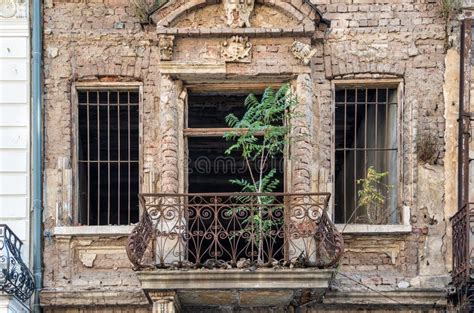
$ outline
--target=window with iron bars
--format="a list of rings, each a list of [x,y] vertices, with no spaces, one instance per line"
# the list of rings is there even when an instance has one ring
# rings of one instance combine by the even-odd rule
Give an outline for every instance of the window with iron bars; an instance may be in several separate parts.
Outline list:
[[[139,218],[138,194],[139,190],[139,94],[138,90],[78,90],[78,169],[78,181],[79,203],[78,222],[82,225],[126,225],[137,222]]]
[[[380,224],[396,224],[400,219],[397,207],[398,157],[398,103],[397,88],[355,87],[336,88],[335,95],[335,212],[335,223]],[[372,167],[377,173],[386,173],[373,187],[383,199],[383,203],[371,206],[361,204],[362,179],[367,178],[368,169]]]

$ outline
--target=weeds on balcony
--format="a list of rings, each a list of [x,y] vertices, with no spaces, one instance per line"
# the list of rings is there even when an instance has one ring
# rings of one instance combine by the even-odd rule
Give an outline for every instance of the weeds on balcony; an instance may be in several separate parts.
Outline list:
[[[241,188],[242,192],[265,193],[273,192],[278,187],[280,182],[276,177],[277,169],[271,167],[271,160],[284,152],[291,128],[290,122],[293,109],[296,105],[296,98],[292,94],[288,85],[283,85],[279,90],[275,91],[270,87],[265,90],[260,101],[253,93],[249,95],[245,101],[246,112],[241,119],[230,113],[226,118],[227,125],[235,130],[223,134],[226,140],[235,142],[224,152],[228,155],[239,150],[244,160],[251,180],[242,178],[238,179],[232,179],[231,182]],[[237,200],[244,205],[237,210],[249,212],[249,216],[244,222],[245,231],[251,229],[256,236],[255,240],[258,248],[257,262],[262,265],[264,256],[263,243],[265,235],[278,225],[279,221],[272,218],[274,211],[280,209],[271,205],[275,200],[273,196],[256,196],[257,205],[245,207],[245,203],[253,200],[249,197],[243,196],[236,196]]]

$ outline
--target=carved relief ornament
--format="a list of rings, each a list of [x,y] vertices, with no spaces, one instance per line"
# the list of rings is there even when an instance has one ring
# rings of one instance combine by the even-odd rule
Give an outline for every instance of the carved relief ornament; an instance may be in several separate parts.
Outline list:
[[[299,60],[305,65],[308,65],[310,62],[312,57],[316,54],[317,50],[311,47],[311,45],[307,44],[298,41],[294,41],[292,45],[291,50],[294,56]]]
[[[227,26],[235,28],[244,27],[250,27],[250,16],[253,11],[255,4],[255,0],[224,0],[224,7],[226,15]]]
[[[163,61],[168,61],[172,60],[174,47],[174,41],[175,37],[171,35],[160,35],[158,44],[160,53],[160,60]]]
[[[3,18],[11,18],[15,16],[17,12],[17,3],[13,0],[0,0],[0,17]]]
[[[226,40],[225,42],[221,43],[221,54],[222,58],[224,58],[226,62],[250,62],[251,58],[251,53],[252,45],[248,39],[248,37],[237,36],[233,36],[230,40]]]

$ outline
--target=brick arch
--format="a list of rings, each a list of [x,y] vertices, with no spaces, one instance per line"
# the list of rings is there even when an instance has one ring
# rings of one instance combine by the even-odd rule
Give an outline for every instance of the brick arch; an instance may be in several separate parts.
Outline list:
[[[318,24],[322,22],[328,25],[328,21],[323,19],[320,11],[316,9],[315,5],[310,4],[305,0],[298,0],[297,3],[293,4],[293,0],[291,3],[281,0],[256,0],[257,3],[278,8],[283,12],[294,18],[295,20],[306,23],[314,23]],[[210,0],[190,0],[185,3],[180,5],[168,14],[157,21],[157,27],[170,27],[176,20],[192,11],[197,10],[208,5],[213,5],[221,2],[222,1]]]
[[[106,81],[108,78],[111,81],[122,81],[133,80],[135,81],[142,78],[142,70],[140,66],[137,67],[135,64],[116,64],[111,66],[104,63],[93,63],[86,65],[77,67],[75,71],[74,79],[75,81],[86,80],[90,80],[90,79]]]
[[[399,62],[388,63],[370,62],[341,62],[335,63],[331,62],[330,58],[325,59],[325,72],[328,79],[348,77],[364,77],[368,78],[385,77],[403,77],[405,74],[405,65]]]

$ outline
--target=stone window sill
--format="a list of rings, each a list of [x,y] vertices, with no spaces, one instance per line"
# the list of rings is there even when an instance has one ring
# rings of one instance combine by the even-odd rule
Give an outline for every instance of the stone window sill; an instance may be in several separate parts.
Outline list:
[[[407,233],[412,232],[412,225],[377,225],[355,224],[350,224],[345,227],[345,224],[337,224],[336,226],[339,231],[342,231],[344,228],[344,234],[368,234],[372,235],[381,234]]]
[[[53,236],[98,236],[102,235],[107,236],[122,236],[129,235],[135,226],[133,225],[118,225],[114,226],[62,226],[54,227],[53,232]]]
[[[53,229],[53,236],[90,236],[105,235],[110,236],[125,235],[129,235],[135,226],[131,225],[120,226],[58,226]],[[346,226],[342,224],[335,225],[340,232],[344,229],[344,234],[381,234],[404,233],[409,233],[413,230],[411,225],[377,225],[351,224]]]

